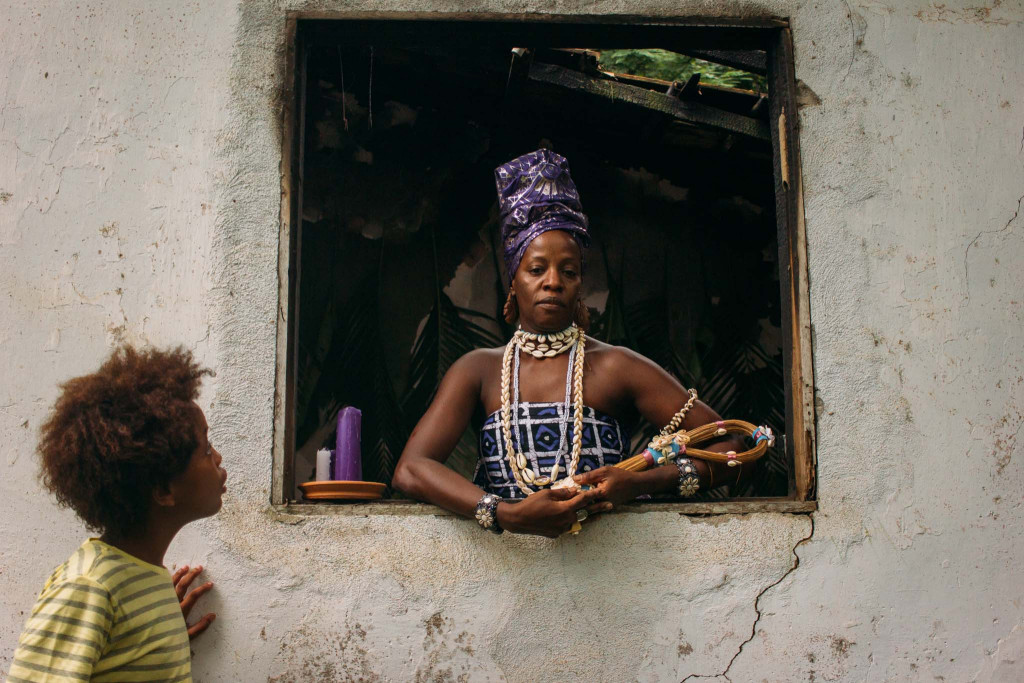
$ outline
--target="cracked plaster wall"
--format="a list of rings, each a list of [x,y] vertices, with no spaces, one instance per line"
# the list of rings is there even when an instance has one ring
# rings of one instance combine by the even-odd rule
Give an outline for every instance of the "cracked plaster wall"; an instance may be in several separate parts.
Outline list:
[[[819,513],[809,517],[769,514],[691,518],[665,513],[608,515],[576,539],[552,541],[482,535],[470,522],[433,516],[291,518],[267,513],[274,381],[281,90],[285,10],[352,11],[341,2],[34,3],[0,2],[0,360],[0,491],[6,504],[0,532],[0,669],[6,668],[26,613],[47,573],[81,540],[85,531],[38,488],[33,452],[37,429],[61,380],[92,368],[116,341],[187,344],[218,371],[202,398],[231,478],[223,514],[185,530],[167,560],[205,564],[219,588],[206,605],[220,616],[194,650],[199,681],[410,680],[696,680],[726,671],[730,680],[1019,680],[1024,679],[1021,423],[1024,419],[1023,269],[1024,123],[1024,8],[1019,3],[809,2],[540,2],[532,0],[369,2],[360,11],[433,11],[791,17],[803,106],[800,116],[819,426]]]

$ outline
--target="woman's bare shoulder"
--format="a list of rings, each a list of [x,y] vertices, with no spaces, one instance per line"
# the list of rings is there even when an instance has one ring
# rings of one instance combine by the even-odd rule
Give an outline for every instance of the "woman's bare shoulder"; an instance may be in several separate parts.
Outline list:
[[[495,359],[500,360],[504,354],[505,346],[491,348],[478,348],[468,352],[461,357],[460,360],[464,359],[468,362],[476,363],[483,362],[493,362]]]
[[[650,361],[640,354],[626,347],[613,345],[600,341],[588,336],[586,340],[586,351],[588,359],[615,367],[627,368],[639,364],[651,363]]]
[[[496,348],[481,348],[475,349],[461,356],[451,367],[451,371],[462,372],[478,376],[484,375],[501,363],[504,347]]]

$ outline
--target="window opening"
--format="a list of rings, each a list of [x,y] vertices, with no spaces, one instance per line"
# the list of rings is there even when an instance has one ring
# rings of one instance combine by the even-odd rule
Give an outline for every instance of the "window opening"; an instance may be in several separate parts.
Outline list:
[[[318,448],[332,437],[335,413],[346,404],[363,410],[363,478],[388,483],[402,448],[450,364],[472,348],[504,345],[512,331],[500,316],[506,293],[500,275],[493,168],[507,160],[543,145],[567,157],[594,235],[584,279],[594,338],[634,349],[666,368],[723,416],[768,424],[784,435],[793,424],[792,359],[792,244],[781,226],[792,221],[793,206],[780,202],[780,156],[792,154],[774,127],[769,92],[768,60],[775,44],[764,33],[742,39],[762,49],[717,49],[722,37],[687,44],[651,31],[619,35],[623,47],[607,48],[616,36],[563,27],[563,39],[591,32],[591,40],[573,47],[529,28],[458,25],[459,40],[443,39],[444,27],[424,22],[300,22],[295,54],[297,134],[292,137],[293,211],[289,272],[290,310],[285,432],[277,500],[302,500],[296,486],[312,477]],[[806,500],[810,493],[797,490],[792,448],[784,437],[761,462],[760,477],[734,496]],[[470,478],[476,464],[479,415],[459,443],[447,464]],[[658,428],[642,422],[632,432],[635,453]],[[727,490],[717,488],[698,499],[722,498]]]

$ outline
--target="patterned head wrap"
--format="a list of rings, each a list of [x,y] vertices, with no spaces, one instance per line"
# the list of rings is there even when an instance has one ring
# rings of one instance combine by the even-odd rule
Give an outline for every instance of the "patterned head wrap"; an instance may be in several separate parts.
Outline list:
[[[566,231],[577,241],[582,254],[589,245],[588,220],[583,213],[577,190],[570,176],[568,163],[565,158],[546,149],[539,149],[501,165],[495,170],[504,261],[509,284],[513,279],[528,245],[543,232],[557,229]]]

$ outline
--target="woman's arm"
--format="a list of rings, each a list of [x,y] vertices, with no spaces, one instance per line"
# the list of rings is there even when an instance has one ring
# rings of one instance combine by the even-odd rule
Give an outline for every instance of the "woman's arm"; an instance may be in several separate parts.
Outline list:
[[[394,486],[413,498],[430,502],[467,517],[473,517],[477,503],[483,494],[481,489],[443,464],[450,455],[468,425],[480,394],[481,367],[487,361],[480,350],[465,355],[453,364],[444,377],[431,404],[412,432],[397,464],[392,482]]]
[[[690,398],[689,392],[671,375],[652,361],[638,354],[627,351],[633,369],[628,375],[630,380],[627,384],[633,397],[637,410],[650,422],[660,428],[668,423]],[[724,463],[695,460],[700,474],[702,489],[706,490],[713,481],[715,487],[735,483],[740,472]],[[697,400],[682,421],[681,429],[689,430],[723,419],[718,413],[706,404]],[[702,449],[714,452],[743,451],[745,447],[743,438],[738,435],[731,434],[701,445]],[[657,470],[662,470],[663,479],[668,479],[668,490],[673,489],[678,480],[678,470],[673,466],[662,468],[654,468],[650,476],[655,480]],[[670,470],[672,476],[664,475],[666,469]]]
[[[444,465],[469,422],[480,395],[481,378],[489,367],[486,351],[474,351],[460,358],[446,373],[430,406],[417,425],[408,441],[395,470],[392,484],[413,498],[430,502],[466,517],[473,517],[478,502],[484,494],[483,490]],[[498,522],[505,530],[555,537],[568,530],[577,520],[576,511],[586,507],[591,513],[603,511],[611,506],[600,502],[603,496],[601,491],[578,492],[568,489],[554,491],[545,489],[530,496],[519,504],[499,503],[497,510]]]
[[[658,427],[666,425],[691,397],[674,377],[645,357],[624,348],[615,348],[611,358],[609,371],[621,379],[628,398],[643,417]],[[679,483],[679,471],[672,463],[637,473],[627,473],[623,470],[608,472],[611,468],[601,468],[575,478],[581,484],[593,484],[608,479],[608,499],[615,503],[632,499],[639,495],[674,491]],[[740,472],[724,463],[711,463],[695,459],[702,489],[735,483]],[[723,419],[712,409],[698,399],[685,416],[681,428],[687,430]],[[707,444],[702,444],[701,449],[717,452],[741,451],[745,448],[742,438],[737,435],[728,435]]]

